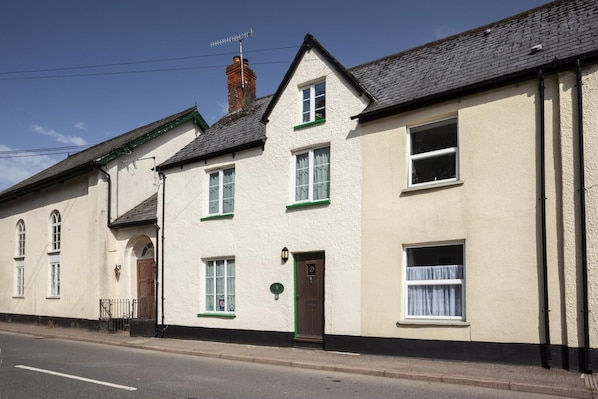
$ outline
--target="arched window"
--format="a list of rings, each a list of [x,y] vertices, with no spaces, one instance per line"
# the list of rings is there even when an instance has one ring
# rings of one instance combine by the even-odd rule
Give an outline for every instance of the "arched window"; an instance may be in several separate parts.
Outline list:
[[[23,297],[24,295],[25,275],[24,277],[25,249],[25,224],[23,220],[19,220],[17,223],[16,236],[16,254],[15,263],[16,271],[15,269],[16,286],[15,295],[18,297]]]
[[[25,224],[23,220],[19,220],[17,224],[17,257],[24,257],[25,255]]]
[[[50,220],[51,228],[50,247],[51,251],[60,251],[61,247],[61,217],[59,212],[55,210],[52,212]]]

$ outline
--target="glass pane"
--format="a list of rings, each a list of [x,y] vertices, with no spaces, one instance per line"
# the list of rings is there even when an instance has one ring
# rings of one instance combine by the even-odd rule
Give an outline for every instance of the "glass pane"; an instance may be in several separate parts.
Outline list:
[[[214,294],[214,278],[211,277],[206,279],[206,293],[210,295]]]
[[[235,185],[234,183],[235,169],[230,169],[223,172],[223,213],[232,213],[234,210],[234,189]]]
[[[451,153],[432,157],[412,161],[412,184],[444,180],[447,179],[456,178],[456,153]]]
[[[325,82],[321,82],[323,83],[316,84],[315,87],[315,95],[318,96],[325,94]]]
[[[310,97],[310,93],[311,89],[309,88],[307,88],[302,90],[303,98],[303,100],[308,100],[309,102]]]
[[[224,277],[225,273],[224,262],[224,260],[219,260],[217,261],[216,262],[216,277]]]
[[[408,316],[462,316],[462,286],[458,285],[433,285],[429,286],[408,286]]]
[[[209,213],[211,214],[215,213],[219,213],[219,173],[211,173],[209,179]]]
[[[218,302],[217,306],[216,311],[226,311],[226,306],[225,297],[222,295],[218,295]]]
[[[227,301],[228,311],[233,312],[235,311],[235,296],[233,295],[228,295],[227,297]]]
[[[214,311],[214,292],[215,278],[214,280],[215,272],[215,267],[213,261],[208,261],[206,264],[206,311]]]
[[[407,249],[407,263],[409,267],[416,266],[456,265],[464,265],[463,245],[459,244],[455,244],[453,245],[444,245],[424,247],[415,247]]]
[[[411,154],[418,154],[437,150],[441,149],[457,147],[457,119],[450,119],[452,120],[443,121],[417,127],[410,129],[411,139]]]
[[[463,265],[438,265],[434,266],[413,266],[407,268],[407,281],[420,280],[436,280],[459,279],[463,279]]]
[[[224,260],[217,260],[216,263],[216,295],[218,299],[218,308],[215,310],[219,310],[225,306],[224,302],[225,286],[225,267]]]
[[[206,311],[214,311],[214,296],[212,295],[207,295],[206,298]]]
[[[227,263],[227,276],[230,277],[234,277],[235,275],[235,261],[233,260],[228,260]]]
[[[314,150],[314,186],[313,199],[316,200],[325,199],[329,198],[329,186],[330,180],[329,165],[330,167],[329,158],[329,148],[320,149]]]
[[[296,156],[296,172],[295,195],[295,200],[298,201],[303,200],[307,200],[309,196],[309,153],[301,154]]]
[[[315,102],[315,109],[317,110],[325,107],[325,97],[323,96],[319,97],[316,97]]]
[[[310,109],[310,101],[308,100],[304,100],[303,103],[303,113],[309,113]]]

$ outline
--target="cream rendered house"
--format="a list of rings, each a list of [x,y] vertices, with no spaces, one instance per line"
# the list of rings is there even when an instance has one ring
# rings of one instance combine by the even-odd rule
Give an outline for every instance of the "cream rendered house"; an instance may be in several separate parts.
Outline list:
[[[596,257],[596,184],[598,64],[595,30],[598,26],[598,6],[595,1],[555,2],[529,12],[352,69],[351,73],[378,99],[357,115],[363,140],[362,320],[360,337],[355,337],[345,347],[364,345],[372,352],[469,360],[520,362],[587,370],[596,369],[598,340],[595,311],[598,304]]]
[[[155,166],[169,157],[208,127],[197,110],[193,107],[131,131],[76,154],[0,193],[0,230],[4,239],[0,245],[0,319],[12,321],[30,321],[62,325],[97,327],[101,312],[119,318],[155,319],[155,257],[158,251],[156,215],[158,186],[159,182]]]

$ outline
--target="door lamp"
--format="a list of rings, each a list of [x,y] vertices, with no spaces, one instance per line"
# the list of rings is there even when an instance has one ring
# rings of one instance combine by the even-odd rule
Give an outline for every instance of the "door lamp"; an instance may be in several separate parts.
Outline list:
[[[283,247],[283,248],[281,251],[281,259],[283,263],[286,263],[289,258],[289,251],[287,247]]]

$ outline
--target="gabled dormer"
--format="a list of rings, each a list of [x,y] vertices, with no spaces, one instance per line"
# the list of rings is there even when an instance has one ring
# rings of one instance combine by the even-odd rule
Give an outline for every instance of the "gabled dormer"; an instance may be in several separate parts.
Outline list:
[[[296,128],[297,127],[325,122],[327,114],[326,109],[328,99],[327,96],[326,73],[316,76],[305,76],[300,66],[303,61],[310,60],[313,55],[328,65],[329,69],[333,71],[359,96],[364,96],[368,104],[376,100],[365,87],[310,34],[307,34],[301,46],[261,119],[262,123],[267,124],[273,110],[277,105],[284,92],[289,88],[289,84],[296,81],[302,74],[305,81],[297,86],[297,90],[300,108],[296,110],[297,118]]]

